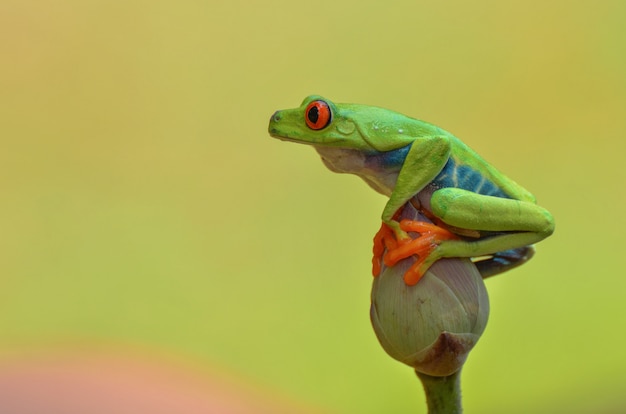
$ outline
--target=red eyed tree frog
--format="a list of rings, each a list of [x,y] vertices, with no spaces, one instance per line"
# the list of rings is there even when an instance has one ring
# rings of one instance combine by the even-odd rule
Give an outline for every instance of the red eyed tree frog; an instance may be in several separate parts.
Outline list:
[[[320,155],[325,165],[334,172],[357,174],[375,190],[389,197],[382,214],[382,225],[374,240],[374,277],[380,272],[381,260],[389,266],[415,254],[418,258],[403,278],[408,285],[414,285],[437,259],[449,257],[471,257],[484,278],[520,265],[532,257],[534,251],[531,245],[551,235],[554,229],[554,222],[550,212],[536,204],[534,195],[498,171],[460,140],[437,126],[386,109],[364,105],[334,103],[320,96],[309,96],[296,108],[277,111],[271,117],[268,130],[271,136],[283,140],[312,145]],[[408,201],[431,219],[432,223],[413,221],[397,221],[396,217]],[[419,233],[419,237],[413,239],[407,232]]]

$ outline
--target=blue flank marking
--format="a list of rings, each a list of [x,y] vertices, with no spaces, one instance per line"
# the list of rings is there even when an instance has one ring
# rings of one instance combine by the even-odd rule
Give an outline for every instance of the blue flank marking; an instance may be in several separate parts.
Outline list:
[[[368,155],[368,161],[374,165],[381,170],[386,171],[395,169],[399,170],[403,164],[410,149],[411,145],[407,145],[407,146],[394,150],[383,152],[376,152]]]
[[[481,195],[505,198],[511,198],[497,185],[471,166],[458,162],[452,158],[449,158],[442,170],[431,182],[427,187],[428,192],[435,191],[441,188],[459,188]],[[492,253],[490,257],[483,260],[476,261],[475,264],[483,277],[495,275],[522,264],[532,256],[532,247],[524,246],[523,247]],[[365,153],[367,167],[377,172],[384,173],[390,173],[399,172],[407,157],[411,145],[391,151],[383,152],[373,151]],[[480,231],[480,238],[489,237],[495,237],[502,232],[486,232]]]
[[[507,258],[497,256],[497,253],[495,254],[491,260],[497,263],[502,267],[509,266],[513,263],[515,262]]]
[[[478,194],[506,198],[510,198],[504,191],[491,181],[468,165],[458,164],[451,157],[447,162],[443,169],[431,183],[439,188],[451,187],[464,189]]]
[[[447,162],[443,169],[433,180],[431,184],[438,188],[443,188],[448,187],[459,188],[474,192],[478,194],[506,198],[511,198],[494,183],[486,178],[479,172],[467,165],[463,164],[457,164],[451,157]],[[369,165],[382,171],[399,170],[403,164],[410,149],[410,145],[395,150],[384,152],[375,152],[367,155]]]

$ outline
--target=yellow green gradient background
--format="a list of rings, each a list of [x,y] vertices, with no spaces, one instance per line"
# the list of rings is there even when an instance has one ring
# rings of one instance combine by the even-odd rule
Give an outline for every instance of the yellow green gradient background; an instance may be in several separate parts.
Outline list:
[[[487,281],[492,307],[489,325],[462,372],[465,411],[495,413],[620,411],[626,409],[625,294],[624,252],[626,163],[626,3],[621,1],[399,2],[361,1],[60,1],[3,0],[0,6],[0,344],[2,353],[86,343],[128,344],[188,358],[202,365],[223,367],[245,381],[310,406],[337,413],[425,412],[423,394],[413,372],[387,356],[377,342],[369,323],[370,249],[385,199],[356,178],[327,172],[312,149],[270,139],[266,125],[273,110],[296,106],[312,92],[334,100],[382,106],[438,124],[463,139],[505,173],[528,188],[557,219],[556,235],[539,245],[536,258],[522,268]]]

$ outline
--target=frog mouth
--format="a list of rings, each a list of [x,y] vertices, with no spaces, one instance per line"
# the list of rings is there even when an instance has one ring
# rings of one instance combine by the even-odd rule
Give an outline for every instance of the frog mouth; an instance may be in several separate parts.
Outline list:
[[[335,147],[346,141],[341,139],[336,139],[328,140],[326,139],[322,142],[311,139],[304,139],[295,137],[288,133],[280,132],[275,128],[270,128],[268,132],[271,137],[284,141],[317,146],[333,146]]]

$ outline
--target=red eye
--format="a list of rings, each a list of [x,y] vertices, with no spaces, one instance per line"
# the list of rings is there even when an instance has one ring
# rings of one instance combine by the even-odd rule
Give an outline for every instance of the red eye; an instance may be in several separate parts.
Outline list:
[[[331,111],[327,103],[321,100],[317,100],[310,103],[307,107],[305,113],[305,120],[308,127],[314,130],[320,130],[328,126],[331,120]]]

